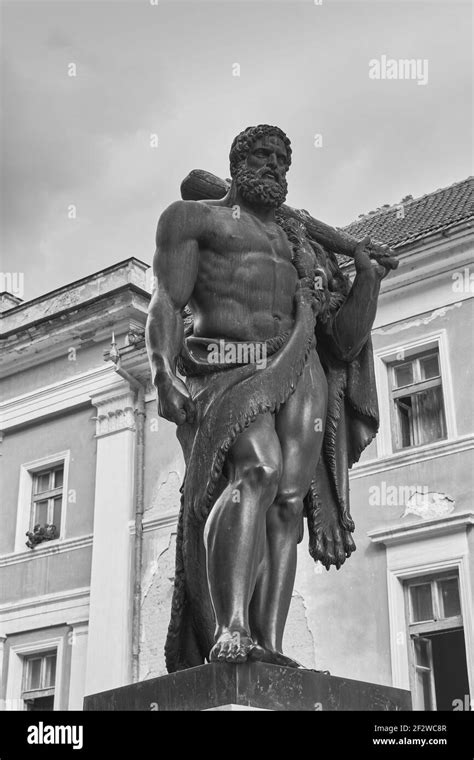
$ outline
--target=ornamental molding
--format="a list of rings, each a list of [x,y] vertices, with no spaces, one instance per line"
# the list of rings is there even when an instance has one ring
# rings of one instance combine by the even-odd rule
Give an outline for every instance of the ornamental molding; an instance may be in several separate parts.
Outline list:
[[[18,551],[5,554],[0,556],[0,568],[5,566],[14,565],[26,562],[36,561],[46,557],[88,547],[92,547],[93,539],[92,533],[88,535],[66,539],[58,539],[41,544],[33,550]]]
[[[451,440],[446,440],[408,449],[404,451],[359,463],[354,465],[349,476],[351,481],[361,478],[385,473],[389,471],[404,467],[416,465],[437,458],[459,454],[474,449],[474,435],[470,434]]]
[[[121,387],[116,388],[91,396],[91,401],[97,410],[97,414],[94,418],[96,422],[96,437],[100,437],[125,430],[135,430],[135,415],[136,405],[135,394],[124,381],[121,381]]]
[[[108,395],[111,399],[115,393],[119,398],[125,391],[129,391],[128,385],[117,373],[111,362],[105,363],[101,366],[96,367],[87,371],[14,397],[0,403],[0,428],[2,432],[32,423],[43,418],[80,407],[90,406],[96,400],[104,405]],[[127,356],[127,361],[124,365],[133,375],[137,370],[144,373],[148,370],[143,351],[135,351],[132,356]],[[147,400],[155,397],[150,388]]]
[[[474,525],[474,512],[470,511],[454,512],[449,515],[436,518],[422,519],[416,522],[411,521],[369,531],[367,535],[373,543],[388,546],[399,544],[404,544],[429,538],[465,532],[469,526]]]
[[[168,512],[153,518],[144,519],[142,525],[142,533],[157,531],[158,530],[171,528],[173,529],[177,528],[179,515],[177,510],[172,512]],[[136,529],[134,521],[129,521],[128,527],[130,535],[135,535]]]
[[[38,419],[77,407],[90,404],[92,394],[108,388],[114,383],[117,383],[117,376],[113,367],[105,364],[103,366],[87,371],[7,400],[0,404],[0,425],[3,431],[33,422]]]

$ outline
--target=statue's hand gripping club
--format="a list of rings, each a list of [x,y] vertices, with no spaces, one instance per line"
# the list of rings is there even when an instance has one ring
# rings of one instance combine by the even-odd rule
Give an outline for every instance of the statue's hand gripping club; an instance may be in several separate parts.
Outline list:
[[[356,272],[373,271],[377,274],[380,279],[383,279],[393,268],[389,254],[390,248],[385,245],[379,245],[380,256],[376,259],[372,256],[370,248],[372,244],[370,237],[366,237],[358,243],[354,250],[354,261]]]
[[[158,412],[160,416],[178,425],[181,425],[187,422],[191,422],[195,419],[196,407],[184,383],[177,377],[168,375],[160,381],[158,387]]]

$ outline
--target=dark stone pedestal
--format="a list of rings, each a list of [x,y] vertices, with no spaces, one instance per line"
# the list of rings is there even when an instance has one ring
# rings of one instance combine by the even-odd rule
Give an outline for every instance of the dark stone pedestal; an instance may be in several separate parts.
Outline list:
[[[122,710],[143,711],[157,710],[164,711],[243,710],[310,711],[384,710],[388,711],[411,710],[411,696],[409,691],[326,675],[310,670],[295,669],[258,662],[236,665],[213,663],[88,696],[84,699],[84,709],[91,711],[118,711]]]

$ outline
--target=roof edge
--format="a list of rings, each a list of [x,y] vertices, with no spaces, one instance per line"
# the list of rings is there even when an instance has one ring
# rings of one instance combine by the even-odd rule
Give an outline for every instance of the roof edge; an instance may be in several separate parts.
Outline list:
[[[20,304],[9,309],[0,316],[4,319],[14,312],[20,311],[44,300],[70,290],[99,276],[108,274],[133,262],[145,271],[150,268],[150,265],[133,256],[128,258],[85,276],[29,300],[24,301]]]

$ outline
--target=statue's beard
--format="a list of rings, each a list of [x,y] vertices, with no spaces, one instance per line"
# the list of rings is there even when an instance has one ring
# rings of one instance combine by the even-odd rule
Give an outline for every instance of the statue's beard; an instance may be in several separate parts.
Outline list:
[[[278,180],[275,176],[275,182],[266,177],[260,177],[258,173],[252,169],[246,168],[245,163],[243,162],[237,169],[233,178],[237,188],[243,199],[250,205],[263,206],[269,208],[277,208],[283,204],[286,198],[288,188],[286,179]]]

